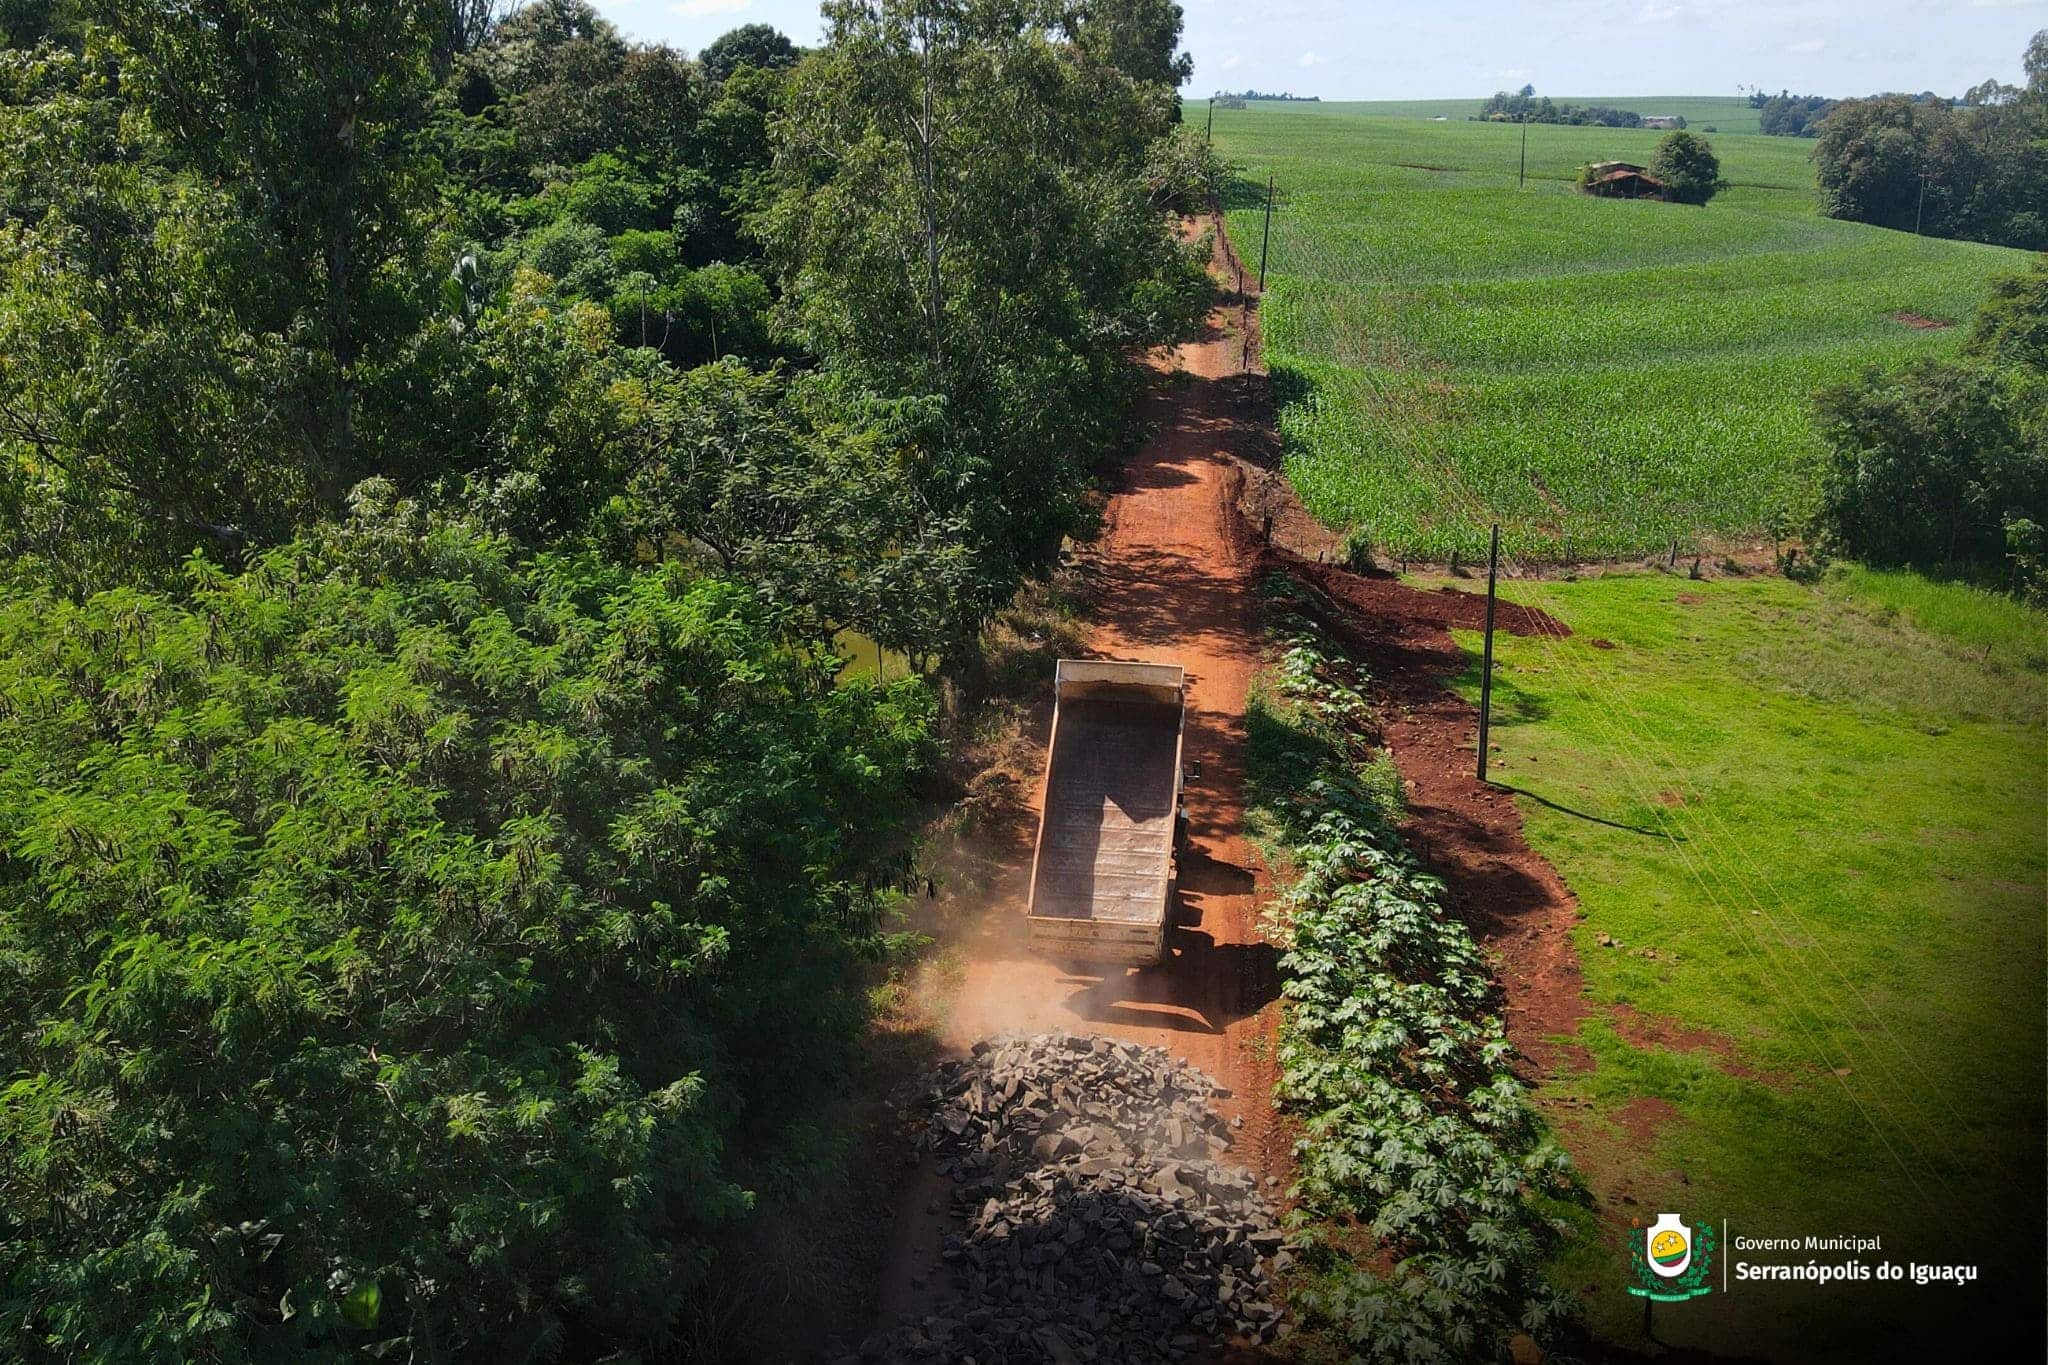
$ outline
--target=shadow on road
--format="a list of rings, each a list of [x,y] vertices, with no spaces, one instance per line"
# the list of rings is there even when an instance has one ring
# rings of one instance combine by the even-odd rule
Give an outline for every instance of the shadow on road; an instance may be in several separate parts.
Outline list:
[[[1222,1035],[1235,1021],[1252,1016],[1279,995],[1278,950],[1268,943],[1220,943],[1201,927],[1204,900],[1250,894],[1255,882],[1254,874],[1243,866],[1211,859],[1196,848],[1183,854],[1180,887],[1167,928],[1167,961],[1154,968],[1076,968],[1058,978],[1060,984],[1082,987],[1067,998],[1064,1006],[1084,1022]]]

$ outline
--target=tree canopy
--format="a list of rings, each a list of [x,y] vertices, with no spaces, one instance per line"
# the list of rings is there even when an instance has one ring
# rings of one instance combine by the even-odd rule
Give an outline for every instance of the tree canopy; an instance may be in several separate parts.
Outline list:
[[[699,53],[698,59],[706,78],[714,82],[724,82],[738,67],[749,66],[766,70],[780,69],[794,64],[799,56],[798,48],[786,36],[771,26],[763,23],[752,23],[737,27],[714,40]]]
[[[1838,101],[1817,95],[1801,96],[1782,90],[1777,96],[1765,96],[1759,90],[1750,97],[1751,106],[1759,111],[1759,130],[1766,135],[1809,137],[1817,137],[1825,119]]]
[[[589,555],[518,556],[510,540],[398,501],[373,482],[346,523],[265,552],[237,576],[195,559],[179,598],[121,588],[75,602],[20,590],[0,605],[0,870],[0,1072],[0,1332],[71,1357],[261,1359],[388,1340],[413,1354],[552,1356],[568,1337],[649,1343],[703,1274],[709,1238],[748,1208],[749,1143],[776,1137],[858,1008],[843,910],[886,860],[886,831],[927,751],[928,696],[920,686],[835,686],[828,671],[777,643],[769,611],[739,587],[674,569],[640,573]]]
[[[2048,251],[2048,84],[2039,53],[2048,52],[2048,31],[2036,35],[2027,57],[2028,87],[1974,106],[1958,108],[1946,101],[1894,95],[1839,102],[1826,116],[1814,152],[1823,210],[1831,216],[1946,237],[1957,237]]]
[[[1816,400],[1827,455],[1821,466],[1815,527],[1822,548],[1878,563],[1979,578],[2037,595],[2048,589],[2048,364],[2048,261],[2000,282],[1977,320],[1963,360],[1925,359],[1897,371],[1870,370],[1853,382],[1827,389]]]
[[[1184,332],[1197,317],[1203,284],[1197,266],[1165,230],[1160,212],[1178,187],[1147,185],[1148,150],[1170,132],[1174,93],[1105,65],[1070,61],[1054,34],[1014,6],[989,0],[942,8],[911,0],[834,0],[829,44],[792,73],[772,194],[750,223],[790,288],[785,305],[796,338],[846,380],[883,395],[935,399],[911,473],[927,506],[961,521],[972,563],[949,656],[963,657],[975,628],[1082,523],[1084,486],[1093,463],[1120,443],[1135,377],[1127,358]]]
[[[1675,202],[1698,205],[1704,204],[1726,185],[1720,174],[1720,164],[1707,139],[1690,131],[1678,130],[1669,133],[1660,140],[1651,161],[1648,172],[1664,183],[1666,195]]]
[[[1481,120],[1633,128],[1642,126],[1643,116],[1638,112],[1605,106],[1559,103],[1546,96],[1537,96],[1533,86],[1525,85],[1519,92],[1498,91],[1481,106],[1478,116]],[[1676,126],[1683,128],[1684,120],[1679,118]]]
[[[731,1359],[742,1240],[758,1205],[794,1201],[832,1168],[814,1111],[845,1080],[934,757],[940,678],[972,678],[982,626],[1086,519],[1090,478],[1128,439],[1144,350],[1187,334],[1204,283],[1171,215],[1220,182],[1215,155],[1174,124],[1180,11],[1169,3],[837,2],[822,50],[736,34],[701,60],[627,38],[585,1],[271,0],[10,2],[0,8],[0,788],[0,1339],[73,1360],[656,1358],[680,1348]],[[910,657],[916,673],[885,688],[841,675],[847,632]]]

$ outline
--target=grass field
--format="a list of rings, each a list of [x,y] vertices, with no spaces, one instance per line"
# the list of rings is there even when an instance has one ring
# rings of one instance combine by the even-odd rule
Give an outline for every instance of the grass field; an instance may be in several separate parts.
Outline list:
[[[1516,189],[1521,129],[1462,120],[1478,101],[1361,105],[1262,104],[1215,113],[1216,142],[1260,187],[1271,172],[1280,186],[1263,323],[1291,476],[1316,514],[1407,557],[1476,556],[1494,518],[1520,558],[1625,556],[1669,545],[1758,539],[1796,496],[1798,470],[1817,450],[1807,407],[1811,391],[1868,365],[1953,349],[1967,328],[1915,328],[1897,315],[1967,325],[1994,277],[2025,267],[2024,253],[1825,220],[1816,212],[1809,141],[1724,132],[1712,139],[1732,187],[1703,208],[1597,199],[1576,192],[1571,177],[1587,160],[1649,160],[1660,132],[1538,126],[1528,129],[1528,187]],[[1740,100],[1599,100],[1733,127]],[[1241,253],[1257,263],[1262,195],[1240,188],[1229,221]]]
[[[1696,132],[1709,123],[1721,132],[1759,132],[1759,113],[1741,96],[1676,96],[1648,95],[1621,97],[1552,96],[1557,104],[1598,105],[1630,110],[1643,115],[1680,115]],[[1485,102],[1485,95],[1466,99],[1398,101],[1356,101],[1322,102],[1307,107],[1319,110],[1387,118],[1466,120]],[[1285,109],[1301,107],[1294,102],[1267,102],[1253,103],[1254,109]],[[1203,116],[1202,101],[1190,100],[1187,105],[1193,117]]]
[[[1906,576],[1845,569],[1815,589],[1773,578],[1696,581],[1651,572],[1511,585],[1504,595],[1551,611],[1575,630],[1568,640],[1497,638],[1494,777],[1520,791],[1531,845],[1562,870],[1584,913],[1576,938],[1592,1009],[1578,1036],[1588,1059],[1540,1091],[1576,1158],[1604,1193],[1759,1235],[1879,1233],[1893,1258],[1978,1262],[1989,1276],[2043,1201],[2044,824],[2048,824],[2048,617],[1987,593]],[[1787,1285],[1716,1298],[1659,1317],[1659,1335],[1679,1344],[1792,1359],[1888,1359],[1900,1316],[1924,1318],[1930,1305],[1878,1285],[1825,1294]],[[1599,1240],[1570,1268],[1610,1340],[1635,1333],[1641,1307],[1620,1293],[1621,1261]],[[2036,1276],[2010,1302],[1984,1293],[1955,1303],[1972,1315],[2028,1312]],[[1652,1037],[1626,1008],[1658,1021]]]

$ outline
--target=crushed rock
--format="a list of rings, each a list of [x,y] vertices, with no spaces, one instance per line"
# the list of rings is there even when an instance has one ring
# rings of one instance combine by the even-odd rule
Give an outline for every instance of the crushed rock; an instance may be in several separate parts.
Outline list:
[[[1162,1050],[1099,1037],[1053,1034],[977,1043],[971,1057],[941,1065],[912,1100],[929,1117],[917,1144],[955,1184],[951,1206],[963,1229],[946,1233],[942,1253],[952,1296],[941,1312],[907,1318],[834,1363],[867,1362],[1133,1362],[1140,1365],[1183,1360],[1200,1346],[1233,1340],[1272,1341],[1290,1330],[1271,1299],[1268,1273],[1285,1240],[1254,1173],[1219,1163],[1231,1145],[1231,1128],[1207,1103],[1229,1092]]]

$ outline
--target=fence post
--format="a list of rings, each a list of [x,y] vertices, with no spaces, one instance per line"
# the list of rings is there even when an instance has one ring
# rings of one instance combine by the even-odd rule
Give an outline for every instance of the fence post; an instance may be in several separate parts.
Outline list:
[[[1274,177],[1269,173],[1268,194],[1265,209],[1264,231],[1262,236],[1261,263],[1259,273],[1259,291],[1262,296],[1265,291],[1266,284],[1268,253],[1273,208],[1274,186]]]
[[[1479,782],[1487,781],[1490,716],[1490,699],[1499,543],[1499,528],[1496,522],[1492,527],[1485,619],[1478,745],[1477,775]]]

